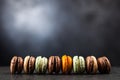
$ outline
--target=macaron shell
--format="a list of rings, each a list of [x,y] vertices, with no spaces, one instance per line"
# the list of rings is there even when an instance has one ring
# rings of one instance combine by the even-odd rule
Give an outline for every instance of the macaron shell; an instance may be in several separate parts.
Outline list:
[[[79,63],[78,56],[74,56],[73,59],[73,72],[77,73],[78,71]]]
[[[90,57],[92,58],[94,63],[93,66],[93,72],[94,74],[97,73],[98,67],[97,61],[95,57],[93,56]]]
[[[50,56],[49,58],[48,67],[48,73],[52,73],[54,69],[54,56]]]
[[[21,73],[23,68],[23,61],[22,57],[18,57],[18,61],[16,62],[18,62],[17,69],[17,73]]]
[[[55,72],[58,73],[60,72],[61,65],[61,61],[59,56],[56,56],[54,57],[56,61],[56,68]]]
[[[43,57],[42,60],[43,64],[42,65],[42,73],[45,73],[47,69],[47,65],[48,61],[46,57]]]
[[[101,57],[97,59],[98,63],[98,69],[100,73],[105,73],[105,68],[104,68],[106,64],[104,62],[103,57]]]
[[[28,67],[29,65],[29,60],[30,56],[26,56],[24,59],[24,73],[29,73]]]
[[[89,66],[90,60],[90,56],[86,57],[86,72],[89,73],[91,72]]]
[[[41,64],[42,60],[42,57],[40,56],[39,55],[36,59],[35,65],[35,69],[37,73],[38,73],[42,72],[42,68],[41,70],[42,67]]]
[[[84,72],[85,70],[85,61],[83,57],[81,56],[79,56],[80,68],[80,72]]]
[[[106,73],[110,73],[111,67],[110,61],[109,61],[107,57],[103,56],[105,57],[103,57],[106,63],[107,69],[106,68]]]
[[[16,71],[17,61],[17,56],[15,56],[11,59],[10,67],[10,71],[13,75]]]
[[[29,60],[29,73],[33,73],[35,68],[35,57],[31,56]]]
[[[67,57],[68,56],[64,55],[62,57],[62,72],[65,73],[67,72]]]
[[[67,72],[70,73],[72,69],[72,57],[68,56],[67,57]]]

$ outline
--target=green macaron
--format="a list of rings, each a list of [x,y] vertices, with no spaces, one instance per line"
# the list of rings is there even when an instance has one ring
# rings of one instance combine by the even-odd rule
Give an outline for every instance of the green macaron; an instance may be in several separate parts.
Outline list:
[[[80,72],[84,72],[85,70],[85,62],[84,57],[80,56],[79,57],[80,66],[79,69],[80,67]]]
[[[39,56],[36,58],[35,69],[37,73],[45,73],[47,69],[47,64],[48,62],[46,57]]]
[[[79,70],[78,69],[79,65],[79,61],[78,56],[74,56],[73,59],[73,70],[76,74]]]
[[[85,61],[83,57],[81,56],[74,56],[73,59],[73,72],[76,73],[81,73],[85,71]]]
[[[47,69],[47,67],[48,61],[46,57],[43,57],[42,60],[42,73],[45,73]]]

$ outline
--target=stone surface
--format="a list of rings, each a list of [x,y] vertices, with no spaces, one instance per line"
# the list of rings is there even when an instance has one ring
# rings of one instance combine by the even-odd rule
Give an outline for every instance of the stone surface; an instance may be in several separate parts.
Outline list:
[[[16,74],[14,75],[10,74],[9,67],[0,67],[0,80],[120,80],[120,67],[112,67],[111,73],[109,74],[99,74],[99,73],[95,75],[89,75],[85,73],[83,74],[68,74],[70,75],[56,74],[51,75],[49,74],[36,74],[36,73],[29,75],[31,74],[23,74],[25,73],[20,74]]]

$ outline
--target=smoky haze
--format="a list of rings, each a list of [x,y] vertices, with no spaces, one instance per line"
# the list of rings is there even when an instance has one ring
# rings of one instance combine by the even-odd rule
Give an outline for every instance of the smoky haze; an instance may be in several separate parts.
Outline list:
[[[0,35],[0,49],[0,56],[2,56],[1,60],[3,60],[7,61],[4,63],[3,61],[1,65],[8,65],[10,60],[13,55],[18,55],[24,57],[27,55],[31,55],[36,56],[40,55],[50,57],[48,56],[55,55],[62,56],[63,54],[67,54],[72,56],[76,55],[80,55],[85,57],[89,55],[94,55],[97,57],[105,55],[106,56],[111,60],[112,64],[119,67],[120,63],[114,63],[119,60],[120,54],[120,35],[119,37],[120,31],[120,14],[120,1],[118,0],[112,1],[114,0],[1,0],[1,6],[0,10],[2,14],[0,15],[1,19],[0,25],[1,25],[0,30],[1,34]],[[5,60],[5,56],[7,59]]]

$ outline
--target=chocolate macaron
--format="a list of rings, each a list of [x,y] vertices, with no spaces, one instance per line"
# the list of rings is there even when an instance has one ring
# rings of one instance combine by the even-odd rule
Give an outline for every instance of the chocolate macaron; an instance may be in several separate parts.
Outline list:
[[[19,57],[15,56],[11,59],[10,68],[10,72],[13,74],[17,72],[17,73],[21,73],[23,68],[23,61],[22,57]]]
[[[98,67],[97,61],[95,57],[93,56],[88,56],[86,59],[86,71],[89,75],[89,73],[93,73],[93,74],[97,73]]]
[[[24,59],[24,73],[30,73],[30,74],[34,72],[35,66],[35,57],[31,56],[26,56]]]
[[[46,73],[47,69],[47,67],[48,61],[46,57],[39,56],[36,58],[35,67],[35,71],[38,73]]]
[[[110,73],[111,69],[111,66],[110,62],[107,57],[103,56],[104,57],[100,57],[97,59],[98,65],[98,69],[100,73]]]
[[[65,55],[63,55],[62,58],[62,72],[65,73],[70,73],[72,70],[72,57]]]
[[[61,65],[61,61],[59,56],[51,56],[49,57],[48,66],[48,73],[54,73],[52,72],[59,73],[60,71]]]

